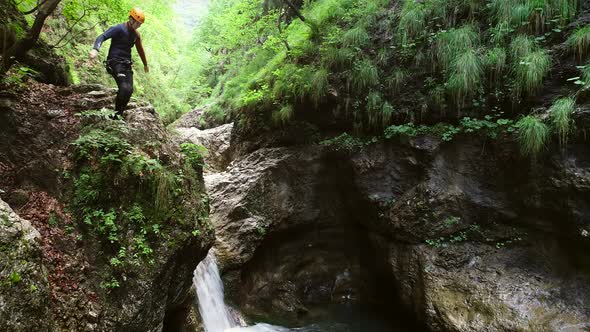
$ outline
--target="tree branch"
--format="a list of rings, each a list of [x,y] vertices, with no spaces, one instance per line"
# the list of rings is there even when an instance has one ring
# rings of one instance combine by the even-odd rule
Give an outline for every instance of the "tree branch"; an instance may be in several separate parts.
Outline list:
[[[288,52],[291,51],[290,47],[288,43],[287,39],[282,37],[283,34],[281,26],[281,21],[285,14],[285,10],[281,10],[281,14],[278,17],[277,21],[277,25],[279,33],[279,37],[283,42]]]
[[[33,13],[38,10],[41,6],[47,2],[49,0],[41,0],[43,1],[38,1],[36,6],[32,9],[28,11],[24,12],[23,11],[23,15],[29,15]]]
[[[284,0],[285,3],[293,10],[295,14],[301,21],[305,22],[305,18],[304,17],[300,12],[298,8],[289,0]]]
[[[97,8],[95,7],[91,7],[93,8],[84,8],[83,14],[70,25],[67,29],[68,31],[53,45],[49,47],[54,48],[60,48],[68,44],[71,39],[71,37],[65,44],[60,46],[60,44],[67,36],[71,34],[74,27],[87,15],[87,11],[88,9],[92,10],[96,10]],[[96,24],[91,28],[82,30],[82,31],[86,31],[91,29],[97,26],[100,22]]]
[[[13,45],[10,48],[4,56],[4,60],[1,68],[0,69],[0,77],[5,74],[15,61],[24,59],[28,51],[36,45],[46,19],[50,16],[59,4],[61,0],[44,0],[44,4],[39,6],[38,13],[34,20],[33,25],[24,38],[19,40]]]

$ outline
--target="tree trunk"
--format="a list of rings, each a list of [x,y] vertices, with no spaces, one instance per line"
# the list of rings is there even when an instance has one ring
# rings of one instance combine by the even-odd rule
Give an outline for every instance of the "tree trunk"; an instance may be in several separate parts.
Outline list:
[[[51,15],[61,1],[62,0],[46,0],[39,8],[32,27],[23,39],[20,39],[11,47],[7,51],[4,55],[4,60],[0,69],[0,76],[4,76],[16,60],[24,60],[26,53],[35,46],[39,37],[45,21],[47,17]]]

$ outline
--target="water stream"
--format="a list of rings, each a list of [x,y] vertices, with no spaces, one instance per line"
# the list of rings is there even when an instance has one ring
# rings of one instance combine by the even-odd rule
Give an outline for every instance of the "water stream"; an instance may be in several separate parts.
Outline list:
[[[350,306],[344,307],[340,306],[332,308],[326,307],[321,310],[332,312],[327,320],[310,322],[306,326],[298,328],[289,328],[262,323],[251,326],[240,326],[240,318],[224,303],[224,290],[213,248],[207,256],[197,267],[194,273],[193,282],[197,291],[198,307],[203,323],[205,332],[370,332],[403,331],[408,330],[395,328],[387,324],[383,320],[366,309]]]
[[[210,250],[207,256],[197,267],[194,273],[193,282],[197,292],[199,310],[205,328],[205,332],[221,332],[239,325],[233,318],[224,301],[224,294],[223,285],[220,276],[214,251]]]

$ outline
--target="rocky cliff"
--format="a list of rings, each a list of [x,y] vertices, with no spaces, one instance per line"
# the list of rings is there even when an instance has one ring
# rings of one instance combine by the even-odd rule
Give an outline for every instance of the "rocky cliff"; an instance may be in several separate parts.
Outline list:
[[[1,220],[0,237],[2,244],[1,278],[2,285],[0,325],[11,331],[150,331],[173,330],[182,323],[192,281],[193,270],[212,244],[213,235],[206,219],[208,208],[203,186],[201,165],[197,155],[186,146],[183,151],[167,131],[150,105],[137,102],[131,104],[123,120],[111,120],[109,111],[100,108],[112,104],[114,91],[100,86],[82,86],[63,88],[30,82],[19,94],[3,93],[0,99],[0,156]]]
[[[399,140],[387,140],[367,145],[355,153],[335,152],[332,147],[309,144],[281,147],[267,137],[266,148],[259,138],[237,141],[234,128],[234,147],[223,151],[234,151],[233,161],[225,168],[214,170],[205,177],[211,200],[211,219],[217,233],[216,245],[229,299],[251,317],[261,317],[285,324],[299,325],[322,316],[316,308],[334,304],[372,304],[399,322],[411,316],[410,326],[433,331],[584,331],[590,327],[590,267],[585,256],[590,244],[589,231],[590,157],[584,137],[571,141],[566,150],[554,145],[537,160],[521,157],[515,139],[509,135],[493,140],[476,135],[463,135],[450,142],[428,135]],[[204,144],[213,136],[220,137],[217,127],[207,139],[208,131],[185,136]],[[577,110],[577,124],[586,124],[584,107]],[[218,141],[209,153],[217,156]]]

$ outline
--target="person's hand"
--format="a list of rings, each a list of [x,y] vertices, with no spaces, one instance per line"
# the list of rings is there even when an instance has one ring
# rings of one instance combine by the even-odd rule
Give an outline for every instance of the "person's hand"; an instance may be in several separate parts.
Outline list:
[[[98,51],[96,49],[92,49],[90,52],[89,57],[90,60],[94,60],[97,56],[98,55]]]
[[[149,73],[149,66],[148,65],[144,65],[144,69],[145,73]]]

